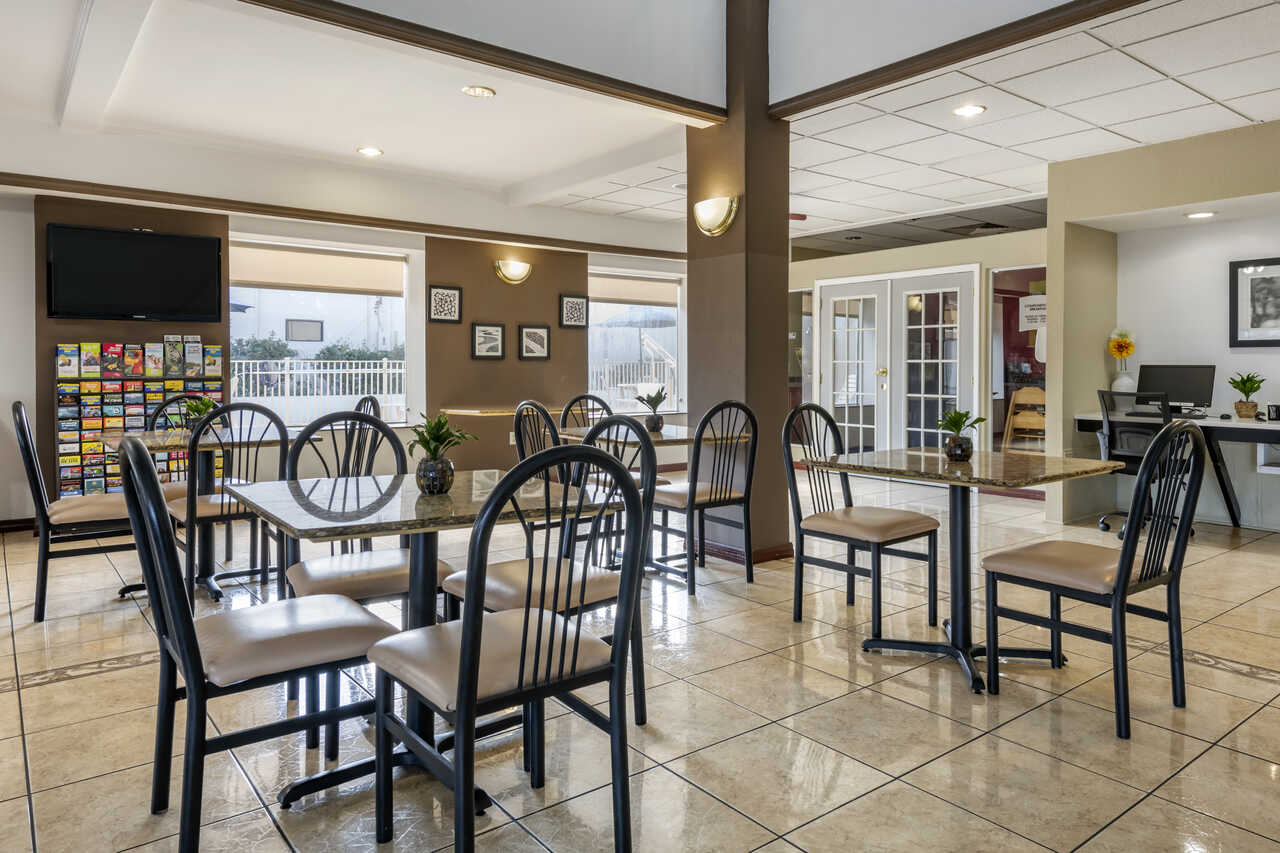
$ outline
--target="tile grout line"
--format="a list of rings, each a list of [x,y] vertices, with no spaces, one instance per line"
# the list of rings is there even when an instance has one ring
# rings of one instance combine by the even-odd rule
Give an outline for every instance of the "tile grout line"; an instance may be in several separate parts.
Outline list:
[[[15,693],[18,706],[19,732],[23,752],[24,772],[26,791],[26,800],[32,853],[37,852],[36,825],[34,813],[34,800],[31,789],[31,773],[29,752],[27,747],[25,721],[23,715],[21,684],[18,677],[17,646],[14,628],[12,599],[10,595],[10,585],[8,576],[7,537],[0,537],[0,554],[4,555],[5,575],[5,590],[8,600],[7,605],[9,629],[15,673]]]

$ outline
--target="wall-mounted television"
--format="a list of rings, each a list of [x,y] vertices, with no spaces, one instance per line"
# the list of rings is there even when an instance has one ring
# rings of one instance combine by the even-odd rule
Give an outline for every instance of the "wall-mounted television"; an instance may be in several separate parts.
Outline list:
[[[221,241],[218,237],[165,234],[143,231],[83,227],[50,223],[46,230],[47,292],[48,317],[55,318],[197,322],[220,322],[222,318],[222,280]]]

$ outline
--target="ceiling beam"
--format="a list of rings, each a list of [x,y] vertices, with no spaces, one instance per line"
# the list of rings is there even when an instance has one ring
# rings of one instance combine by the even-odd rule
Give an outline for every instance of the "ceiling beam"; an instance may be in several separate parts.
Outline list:
[[[685,153],[685,126],[677,125],[655,136],[632,145],[585,160],[560,170],[510,185],[505,189],[505,199],[511,206],[528,206],[570,193],[577,187],[602,180],[628,169],[655,163]]]
[[[84,0],[64,79],[64,86],[58,108],[59,126],[72,129],[96,130],[101,127],[107,110],[154,0]]]

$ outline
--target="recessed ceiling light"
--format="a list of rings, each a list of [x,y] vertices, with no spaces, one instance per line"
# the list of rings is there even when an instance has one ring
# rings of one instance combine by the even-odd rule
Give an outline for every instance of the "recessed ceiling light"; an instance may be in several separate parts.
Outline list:
[[[479,85],[469,85],[463,87],[461,91],[466,95],[477,98],[491,98],[496,95],[496,91],[490,87]]]
[[[375,146],[370,146],[362,146],[356,149],[358,153],[364,156],[372,158],[381,156],[384,153],[383,150]]]
[[[1216,212],[1210,211],[1199,211],[1185,214],[1185,217],[1189,219],[1206,219],[1214,216]]]
[[[987,109],[986,105],[972,104],[967,104],[956,108],[952,111],[956,116],[967,118],[976,116],[984,113]]]

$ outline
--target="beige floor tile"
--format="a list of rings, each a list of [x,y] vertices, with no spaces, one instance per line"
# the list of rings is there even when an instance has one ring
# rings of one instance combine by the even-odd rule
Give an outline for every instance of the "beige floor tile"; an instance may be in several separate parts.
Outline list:
[[[1216,746],[1156,791],[1158,796],[1248,830],[1273,838],[1280,838],[1280,813],[1274,806],[1280,799],[1280,765]]]
[[[0,693],[0,738],[7,738],[22,734],[22,725],[18,693],[17,689]]]
[[[150,764],[124,770],[38,793],[33,796],[37,842],[40,848],[54,850],[121,850],[166,837],[178,831],[182,765],[176,761],[171,778],[170,808],[165,814],[153,815],[149,810],[152,770]],[[202,825],[256,809],[260,805],[246,779],[226,753],[209,756],[205,765],[201,818]]]
[[[154,754],[155,712],[153,706],[136,710],[99,717],[57,728],[43,730],[27,735],[26,742],[33,791],[40,791],[115,771],[150,763]],[[172,754],[181,755],[185,725],[185,702],[180,702],[177,709]],[[217,733],[210,727],[208,734],[212,736]]]
[[[1243,662],[1280,672],[1280,637],[1214,624],[1203,624],[1184,632],[1184,647],[1187,651],[1206,653],[1215,657],[1236,662]]]
[[[1172,703],[1171,682],[1169,678],[1129,669],[1129,688],[1131,717],[1171,729],[1205,740],[1215,741],[1255,711],[1259,703],[1189,684],[1186,690],[1186,708],[1175,708]],[[1110,710],[1114,708],[1113,680],[1110,674],[1104,674],[1068,693],[1068,697]]]
[[[849,628],[871,619],[871,600],[869,596],[859,595],[855,597],[855,603],[853,607],[846,605],[846,593],[843,587],[821,591],[802,597],[802,617],[806,620],[816,620],[842,628]],[[793,600],[788,600],[771,606],[790,615],[793,609]],[[882,602],[882,613],[886,615],[898,612],[903,607]]]
[[[1210,620],[1233,609],[1232,603],[1180,590],[1181,615],[1184,621],[1184,631],[1188,624]],[[1167,587],[1159,586],[1128,596],[1128,602],[1163,611],[1167,608]]]
[[[1280,608],[1272,605],[1270,601],[1264,602],[1259,598],[1245,603],[1235,608],[1225,611],[1210,620],[1210,625],[1219,625],[1268,635],[1274,637],[1280,637]]]
[[[779,838],[757,849],[754,853],[793,853],[800,849],[783,839]]]
[[[343,721],[339,726],[339,753],[336,763],[324,759],[324,738],[322,729],[320,748],[307,750],[305,743],[306,734],[302,732],[235,749],[235,754],[256,788],[269,801],[273,801],[282,788],[295,781],[333,767],[374,756],[374,733],[361,718]]]
[[[1033,710],[998,728],[993,734],[1146,791],[1153,789],[1208,748],[1210,744],[1173,731],[1136,720],[1131,722],[1131,737],[1126,740],[1115,737],[1114,714],[1110,711],[1070,699],[1060,698]]]
[[[1199,853],[1275,853],[1280,844],[1210,817],[1155,797],[1149,797],[1119,818],[1081,848],[1082,853],[1131,853],[1142,850],[1195,851]]]
[[[905,777],[906,781],[1055,850],[1071,850],[1143,796],[1139,791],[1013,743],[993,737],[985,737],[957,749]]]
[[[774,835],[664,768],[658,767],[630,777],[630,792],[634,850],[676,853],[712,853],[755,850]],[[525,818],[522,823],[556,853],[605,853],[613,850],[613,820],[611,788],[604,787]]]
[[[698,623],[757,608],[763,605],[719,589],[717,584],[699,588],[696,596],[688,595],[685,587],[671,582],[654,581],[648,599],[649,607],[666,612],[685,622]]]
[[[32,849],[32,840],[28,800],[24,797],[0,802],[0,849],[14,853],[29,853]]]
[[[871,690],[861,690],[803,712],[780,722],[814,740],[838,750],[891,775],[900,775],[981,734],[980,730]]]
[[[987,730],[1053,698],[1053,694],[1013,680],[1002,680],[999,695],[974,694],[958,666],[948,657],[908,671],[875,685],[873,689],[971,726]]]
[[[1241,548],[1187,567],[1183,573],[1180,587],[1185,592],[1219,599],[1233,603],[1242,603],[1280,586],[1280,573],[1276,568],[1274,555],[1263,555],[1250,552],[1248,548]]]
[[[1244,752],[1262,759],[1280,764],[1280,709],[1270,706],[1261,709],[1220,741],[1220,745]]]
[[[645,637],[645,662],[678,677],[683,677],[723,666],[763,654],[762,649],[698,625],[693,625]]]
[[[126,608],[108,612],[101,612],[63,618],[49,618],[39,623],[14,620],[14,647],[20,653],[60,645],[90,642],[140,632],[152,634],[152,629],[143,612],[134,604],[131,609]]]
[[[781,649],[777,653],[819,670],[862,686],[869,685],[900,673],[923,665],[930,660],[930,656],[903,652],[865,652],[860,648],[865,636],[842,630],[796,645]]]
[[[148,631],[80,643],[62,644],[16,654],[17,667],[25,682],[32,674],[135,654],[158,650],[157,642],[154,634]]]
[[[957,851],[981,851],[993,853],[1030,853],[1044,848],[1005,829],[900,781],[895,781],[844,806],[789,834],[787,838],[810,853],[848,853],[855,838],[858,851],[904,851],[917,850]]]
[[[1221,658],[1201,652],[1188,652],[1184,651],[1183,660],[1185,676],[1188,683],[1259,702],[1265,702],[1280,693],[1280,672],[1250,664]],[[1149,651],[1130,660],[1130,671],[1136,670],[1164,677],[1172,677],[1167,647],[1156,647]]]
[[[27,793],[27,777],[22,737],[13,737],[0,741],[0,801],[20,797],[25,797]]]
[[[672,762],[669,768],[778,834],[787,832],[889,780],[889,776],[776,724],[739,736]]]
[[[1068,660],[1068,665],[1074,663],[1074,656],[1081,656],[1109,664],[1112,659],[1111,645],[1068,634],[1062,633],[1062,648]],[[1000,643],[1007,646],[1026,645],[1048,649],[1051,635],[1048,629],[1032,625],[1023,625],[1000,637]],[[1156,643],[1132,637],[1127,637],[1127,652],[1130,660],[1156,647]]]
[[[609,686],[607,682],[602,682],[574,691],[574,693],[592,704],[607,702],[609,694]],[[644,682],[646,689],[658,686],[674,680],[674,676],[646,663],[644,668],[645,676]],[[629,675],[626,680],[626,689],[627,695],[632,695],[634,688],[634,681]]]
[[[476,853],[545,853],[545,848],[524,828],[518,824],[510,823],[476,836]],[[451,845],[442,849],[439,853],[453,853],[455,847]],[[393,849],[415,849],[411,847],[401,848],[396,841],[397,846]]]
[[[794,594],[794,584],[793,577],[779,572],[762,572],[756,572],[754,582],[748,583],[743,579],[726,581],[710,586],[709,588],[741,597],[760,604],[769,605],[791,600]],[[807,582],[802,583],[802,594],[810,594],[825,588],[821,585]]]
[[[1068,659],[1062,667],[1054,669],[1047,660],[1009,657],[1002,650],[999,671],[1002,692],[1007,681],[1015,681],[1055,693],[1063,693],[1111,669],[1111,663],[1083,655],[1067,655]],[[1033,640],[1012,638],[1000,640],[1002,649],[1020,646],[1035,648],[1040,646]],[[986,659],[980,657],[978,664],[985,677]]]
[[[778,719],[842,695],[855,688],[849,682],[803,665],[777,654],[770,654],[690,677],[690,682],[770,719]]]
[[[646,694],[648,721],[645,726],[636,726],[632,715],[628,715],[628,744],[654,761],[663,762],[768,723],[767,719],[716,695],[684,681],[674,681],[654,688]],[[607,706],[602,705],[601,710],[607,713]]]
[[[266,810],[260,809],[203,826],[200,833],[200,850],[204,853],[285,853],[290,849]],[[140,853],[160,853],[179,850],[178,836],[174,835],[134,849]]]
[[[835,626],[809,618],[797,623],[792,618],[790,614],[771,607],[766,607],[709,621],[700,626],[767,651],[772,651],[803,642],[839,630]]]
[[[106,715],[151,706],[155,703],[159,668],[156,664],[136,666],[81,678],[75,678],[22,690],[22,699],[24,726],[28,733],[62,726]]]

